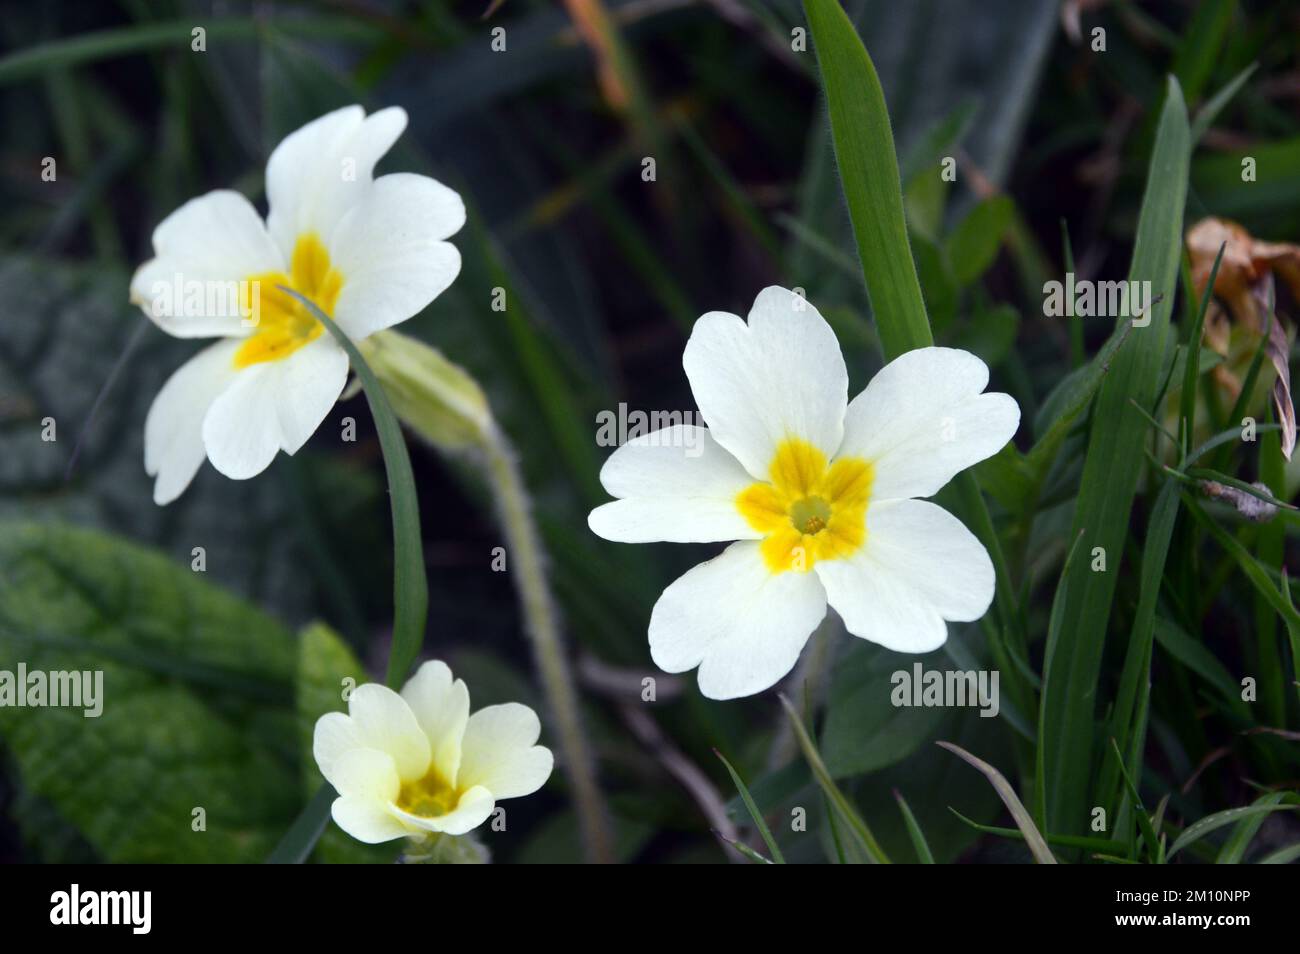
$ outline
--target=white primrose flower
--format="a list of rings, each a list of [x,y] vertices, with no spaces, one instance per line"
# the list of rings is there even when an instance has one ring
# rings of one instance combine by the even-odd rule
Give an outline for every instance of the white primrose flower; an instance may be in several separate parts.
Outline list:
[[[989,368],[966,351],[928,346],[905,354],[886,365],[851,403],[847,401],[847,369],[834,333],[812,304],[784,288],[764,288],[745,321],[732,313],[710,312],[695,322],[682,362],[707,429],[682,424],[630,440],[614,452],[600,472],[601,484],[617,499],[592,511],[588,525],[600,537],[621,542],[738,542],[670,584],[653,608],[649,625],[650,655],[661,669],[675,673],[696,668],[702,694],[720,700],[764,691],[788,673],[830,604],[851,633],[898,652],[925,653],[946,641],[946,621],[972,621],[984,615],[994,594],[994,570],[985,548],[958,520],[933,503],[913,498],[932,496],[958,472],[1001,450],[1019,427],[1019,407],[1006,393],[984,393]]]
[[[350,693],[348,714],[333,712],[320,717],[314,729],[313,754],[322,774],[340,795],[332,804],[332,817],[343,830],[361,842],[378,843],[402,837],[425,838],[431,833],[465,834],[489,818],[497,801],[532,794],[544,784],[554,768],[551,750],[535,744],[541,731],[538,717],[530,707],[515,703],[488,706],[470,715],[468,689],[442,661],[424,663],[399,694],[381,684],[363,684]]]
[[[406,127],[407,115],[398,107],[366,115],[361,106],[350,106],[320,117],[286,137],[271,154],[265,171],[269,213],[265,223],[245,196],[230,190],[213,191],[186,203],[161,222],[151,238],[156,257],[140,266],[131,281],[131,297],[166,333],[183,338],[219,338],[176,371],[157,395],[145,423],[145,469],[155,478],[154,499],[160,505],[176,499],[190,483],[206,455],[218,471],[236,480],[263,472],[280,450],[293,455],[320,425],[347,383],[348,355],[303,305],[276,287],[288,286],[315,302],[354,341],[413,317],[449,286],[460,271],[460,254],[446,240],[465,224],[465,208],[459,194],[429,177],[402,172],[373,178],[373,168]]]

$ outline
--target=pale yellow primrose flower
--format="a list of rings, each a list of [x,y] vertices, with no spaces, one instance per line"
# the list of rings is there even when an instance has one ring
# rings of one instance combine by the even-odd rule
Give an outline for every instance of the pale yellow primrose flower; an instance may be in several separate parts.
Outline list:
[[[927,653],[946,641],[946,621],[975,621],[989,609],[996,579],[985,547],[955,518],[925,498],[938,492],[956,473],[996,453],[1012,438],[1019,424],[1019,407],[1008,394],[982,393],[990,375],[983,361],[966,351],[935,347],[912,350],[886,365],[852,402],[847,402],[847,369],[833,331],[812,305],[784,288],[768,287],[759,294],[747,319],[714,311],[696,321],[682,362],[707,429],[682,424],[630,440],[614,452],[600,472],[601,483],[617,500],[594,509],[588,523],[598,536],[621,542],[734,542],[721,555],[688,571],[665,590],[650,614],[649,639],[653,662],[669,673],[698,668],[701,693],[715,699],[742,697],[767,689],[791,671],[808,639],[831,605],[851,633],[899,652]]]
[[[154,500],[164,505],[182,494],[206,456],[218,471],[236,480],[263,472],[280,450],[293,455],[319,426],[343,390],[348,374],[348,356],[310,311],[275,286],[288,286],[312,300],[355,341],[413,317],[449,286],[460,271],[460,253],[445,240],[464,226],[465,210],[460,195],[429,177],[401,172],[373,178],[373,168],[406,127],[407,115],[398,107],[366,115],[358,105],[324,115],[286,137],[271,154],[265,173],[269,212],[265,223],[244,195],[223,189],[191,200],[167,217],[152,234],[155,257],[141,266],[131,281],[131,297],[165,332],[178,337],[215,337],[223,340],[204,349],[170,377],[151,406],[145,424],[145,469],[155,479]]]
[[[316,722],[312,752],[323,776],[338,792],[331,814],[341,829],[362,842],[377,843],[404,837],[424,838],[430,833],[465,834],[490,818],[497,801],[531,794],[543,786],[554,768],[551,750],[535,744],[541,732],[538,717],[530,707],[515,703],[485,707],[470,716],[468,688],[442,661],[425,662],[399,693],[379,684],[364,684],[350,693],[348,714],[328,713]]]

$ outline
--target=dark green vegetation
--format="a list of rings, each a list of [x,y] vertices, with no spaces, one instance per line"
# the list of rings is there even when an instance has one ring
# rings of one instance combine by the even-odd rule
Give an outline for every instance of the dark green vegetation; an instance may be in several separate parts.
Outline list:
[[[0,667],[101,668],[118,703],[96,721],[71,711],[0,710],[0,855],[30,860],[254,860],[267,856],[320,786],[306,739],[342,675],[383,680],[394,621],[389,503],[378,436],[362,397],[340,404],[302,453],[241,484],[206,469],[176,505],[155,508],[140,457],[144,414],[163,379],[195,349],[154,330],[125,297],[154,225],[188,197],[233,186],[260,203],[264,158],[286,132],[346,102],[406,107],[411,127],[382,168],[427,171],[461,191],[470,209],[460,279],[405,330],[435,345],[479,379],[518,454],[549,552],[551,581],[575,655],[640,675],[651,672],[644,632],[654,598],[707,549],[608,545],[587,532],[585,512],[601,500],[595,413],[617,407],[693,410],[679,358],[691,321],[708,310],[744,311],[765,284],[802,287],[838,332],[855,394],[886,358],[930,341],[976,351],[1023,409],[1016,446],[957,480],[938,497],[987,543],[1000,573],[996,603],[983,622],[957,626],[925,667],[1000,671],[1000,714],[890,706],[890,674],[913,662],[823,626],[809,682],[733,704],[702,700],[692,677],[660,680],[655,704],[580,665],[586,718],[625,861],[718,861],[717,810],[726,810],[754,859],[1030,860],[1050,850],[1059,860],[1288,861],[1297,856],[1300,619],[1284,568],[1297,543],[1294,510],[1257,524],[1198,484],[1263,481],[1273,498],[1295,499],[1300,471],[1284,461],[1265,397],[1269,364],[1242,400],[1220,388],[1181,237],[1205,215],[1233,218],[1263,240],[1300,241],[1300,128],[1295,90],[1300,17],[1289,2],[1118,4],[1085,14],[1078,43],[1065,35],[1055,2],[846,3],[746,0],[730,5],[604,4],[619,32],[604,81],[561,4],[509,0],[484,21],[483,4],[389,3],[383,16],[286,2],[204,23],[181,4],[43,4],[5,14],[0,87]],[[487,569],[501,535],[476,470],[411,441],[430,600],[423,650],[466,678],[474,703],[541,702],[508,577]],[[578,858],[577,824],[560,773],[541,796],[520,801],[489,846],[503,862]],[[1149,280],[1158,298],[1145,325],[1043,316],[1043,284],[1065,274]],[[385,860],[329,828],[314,857]],[[698,765],[712,789],[687,792],[669,765]],[[356,444],[337,439],[347,415],[361,427]],[[1260,421],[1257,442],[1239,440],[1245,415]],[[803,52],[791,51],[791,28],[812,27]],[[191,51],[193,26],[206,25],[207,52]],[[1278,283],[1278,321],[1297,307]],[[490,50],[495,25],[506,26],[507,52]],[[196,546],[206,549],[206,575],[189,570]],[[58,441],[41,441],[43,418],[57,421]],[[45,156],[57,158],[57,180],[40,179]],[[207,809],[207,832],[190,829],[197,806]]]

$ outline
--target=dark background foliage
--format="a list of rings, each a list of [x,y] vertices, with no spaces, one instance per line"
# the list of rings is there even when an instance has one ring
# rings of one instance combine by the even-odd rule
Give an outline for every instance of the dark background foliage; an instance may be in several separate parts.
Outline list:
[[[594,445],[595,413],[618,407],[694,410],[679,361],[691,321],[710,309],[744,313],[761,287],[802,286],[841,336],[855,393],[880,363],[817,87],[814,54],[790,49],[803,12],[788,0],[605,0],[627,56],[611,82],[564,4],[523,0],[460,2],[188,3],[123,1],[6,5],[0,40],[0,517],[97,527],[151,546],[184,569],[195,545],[207,549],[207,576],[294,628],[321,618],[341,632],[371,673],[382,671],[391,616],[387,501],[377,443],[362,399],[341,403],[302,453],[241,484],[205,469],[180,502],[157,509],[142,464],[143,416],[163,380],[195,347],[156,331],[125,299],[131,269],[150,256],[151,229],[182,201],[216,187],[236,187],[262,204],[262,165],[281,136],[324,111],[352,102],[405,107],[410,129],[380,170],[424,170],[463,192],[471,221],[455,239],[466,264],[455,286],[404,329],[434,344],[480,379],[519,454],[549,549],[551,574],[576,658],[651,673],[644,628],[655,596],[709,548],[607,545],[586,531],[585,513],[603,498],[596,476],[607,450]],[[1253,61],[1258,69],[1193,155],[1187,223],[1210,213],[1236,219],[1263,239],[1300,239],[1300,11],[1291,2],[1081,3],[1082,38],[1073,40],[1052,0],[848,2],[883,81],[898,145],[918,266],[938,342],[973,349],[993,367],[994,386],[1017,396],[1027,422],[1071,365],[1071,346],[1096,350],[1110,326],[1084,324],[1075,344],[1064,320],[1042,317],[1042,283],[1064,272],[1063,222],[1080,274],[1124,278],[1166,73],[1175,72],[1193,109]],[[1010,771],[1013,732],[973,713],[915,714],[873,704],[897,660],[838,639],[823,748],[889,851],[911,855],[890,791],[903,790],[941,859],[1020,860],[1020,845],[978,835],[947,810],[996,824],[1001,805],[981,778],[929,741],[948,737]],[[487,570],[500,534],[472,469],[413,442],[431,594],[426,652],[449,660],[479,704],[507,699],[538,702],[508,576]],[[654,731],[675,755],[701,766],[727,801],[735,792],[709,749],[724,751],[777,820],[806,804],[820,837],[790,840],[791,859],[822,859],[829,844],[819,795],[791,749],[771,694],[729,705],[700,699],[690,676],[653,711]],[[664,753],[628,728],[623,698],[588,684],[588,714],[627,860],[721,860],[702,811],[666,769]],[[1278,783],[1298,776],[1293,744],[1237,746],[1214,719],[1185,714],[1203,704],[1197,671],[1169,660],[1147,784],[1176,793],[1203,761],[1211,764],[1176,801],[1189,817],[1249,800],[1248,780]],[[0,858],[122,857],[80,834],[65,792],[35,791],[10,756],[0,777]],[[559,779],[492,845],[503,860],[576,858],[573,820]],[[1024,570],[1037,663],[1073,500],[1069,493],[1037,516]],[[1232,672],[1249,671],[1252,617],[1228,604],[1209,615],[1203,643]],[[70,52],[64,41],[101,30],[131,42]],[[983,642],[976,627],[954,627],[954,646],[978,658]],[[945,155],[958,159],[958,183],[940,192],[934,172]],[[1241,183],[1238,157],[1259,156],[1260,182]],[[208,28],[206,52],[190,50],[190,27]],[[1082,445],[1075,441],[1059,480],[1067,488]],[[343,417],[359,421],[358,442],[340,442]],[[1285,821],[1268,822],[1268,843],[1286,844]],[[57,157],[58,181],[41,181],[43,157]],[[39,440],[46,415],[58,421],[57,443]],[[491,29],[506,28],[507,52],[492,52]],[[489,307],[496,286],[508,290],[505,314]],[[1090,49],[1092,28],[1105,29],[1105,52]],[[645,156],[655,158],[655,181],[642,179]],[[0,751],[23,730],[11,722]]]

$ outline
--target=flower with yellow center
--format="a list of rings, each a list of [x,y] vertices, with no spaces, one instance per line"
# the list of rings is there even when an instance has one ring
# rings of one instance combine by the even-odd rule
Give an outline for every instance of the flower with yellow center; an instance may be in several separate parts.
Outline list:
[[[991,561],[980,542],[955,518],[927,500],[958,472],[996,453],[1012,438],[1019,424],[1019,407],[1007,394],[985,393],[989,368],[965,351],[933,347],[908,352],[886,365],[850,403],[846,365],[833,332],[811,303],[780,287],[761,291],[746,321],[718,311],[698,319],[686,347],[683,365],[707,428],[679,425],[633,439],[614,452],[601,471],[601,483],[616,500],[594,509],[588,521],[595,534],[621,542],[737,542],[672,583],[656,603],[648,626],[654,662],[669,673],[696,669],[702,694],[723,700],[766,690],[788,673],[829,606],[838,612],[849,632],[898,652],[927,653],[946,641],[946,621],[978,620],[991,604],[995,582]]]
[[[373,177],[374,167],[403,131],[408,117],[400,108],[385,109],[367,116],[360,106],[352,106],[324,115],[286,137],[270,155],[265,173],[269,213],[265,222],[242,194],[221,189],[189,201],[162,221],[153,233],[154,258],[141,265],[131,281],[131,297],[165,332],[178,337],[220,338],[177,370],[158,393],[145,422],[145,469],[155,479],[154,500],[162,505],[180,496],[207,457],[218,471],[236,480],[261,473],[281,450],[293,455],[321,424],[347,383],[347,354],[305,306],[279,288],[290,288],[314,302],[354,341],[413,317],[449,286],[461,269],[459,253],[447,240],[465,224],[465,209],[458,194],[429,177],[405,173]]]
[[[340,795],[332,804],[332,817],[342,829],[362,842],[375,843],[406,837],[422,839],[433,833],[463,835],[489,819],[497,801],[532,794],[544,784],[554,768],[551,750],[537,745],[541,724],[531,708],[517,703],[489,706],[470,714],[468,689],[441,661],[425,662],[399,693],[378,684],[364,684],[350,693],[348,714],[330,712],[316,721],[312,752],[323,776]]]

